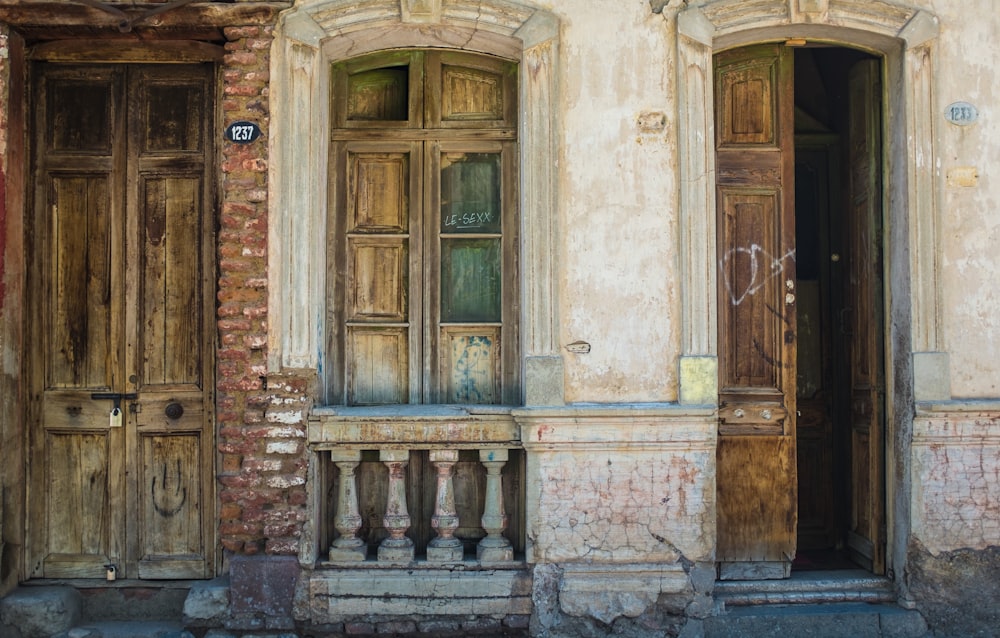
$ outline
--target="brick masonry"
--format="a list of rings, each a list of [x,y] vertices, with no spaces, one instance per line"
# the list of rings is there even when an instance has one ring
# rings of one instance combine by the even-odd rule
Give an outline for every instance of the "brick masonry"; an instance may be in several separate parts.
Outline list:
[[[223,142],[219,155],[221,167],[221,204],[218,241],[218,290],[217,421],[219,458],[219,533],[223,549],[239,554],[296,555],[305,512],[305,434],[303,413],[309,381],[293,376],[267,380],[266,357],[267,329],[267,166],[269,58],[273,28],[269,26],[226,27],[225,55],[221,70],[222,115],[225,125],[238,120],[254,121],[263,129],[260,139],[245,145]]]

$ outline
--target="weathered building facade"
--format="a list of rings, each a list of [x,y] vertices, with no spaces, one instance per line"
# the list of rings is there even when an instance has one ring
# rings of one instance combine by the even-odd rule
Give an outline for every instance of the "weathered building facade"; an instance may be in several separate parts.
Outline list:
[[[379,627],[524,629],[535,635],[578,635],[609,625],[658,636],[712,615],[717,581],[779,580],[815,564],[850,564],[891,582],[898,602],[962,633],[995,626],[1000,562],[1000,302],[994,292],[1000,187],[989,176],[1000,161],[994,115],[1000,23],[991,1],[785,0],[299,0],[295,2],[0,2],[0,211],[2,585],[116,578],[144,583],[228,577],[229,605],[217,622],[238,629]]]

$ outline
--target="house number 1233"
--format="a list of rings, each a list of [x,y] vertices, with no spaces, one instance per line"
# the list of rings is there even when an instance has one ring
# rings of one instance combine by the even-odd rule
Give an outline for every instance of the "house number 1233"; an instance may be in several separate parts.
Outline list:
[[[956,102],[951,104],[946,108],[945,113],[946,118],[950,123],[962,126],[969,125],[975,122],[978,118],[978,112],[975,106],[967,102]]]

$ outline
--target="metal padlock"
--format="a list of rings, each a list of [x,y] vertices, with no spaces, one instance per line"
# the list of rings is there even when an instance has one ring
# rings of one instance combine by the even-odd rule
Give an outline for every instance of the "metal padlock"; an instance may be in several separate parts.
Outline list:
[[[105,566],[106,570],[106,580],[110,582],[111,581],[115,581],[117,577],[117,568],[115,564],[110,564]]]

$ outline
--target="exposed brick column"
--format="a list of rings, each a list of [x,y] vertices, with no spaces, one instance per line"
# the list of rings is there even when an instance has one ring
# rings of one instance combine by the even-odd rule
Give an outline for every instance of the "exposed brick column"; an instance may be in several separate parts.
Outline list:
[[[221,69],[221,94],[224,125],[241,119],[257,123],[263,131],[260,139],[244,146],[220,140],[221,183],[218,246],[218,313],[217,410],[220,498],[219,532],[224,549],[237,553],[296,554],[306,511],[305,479],[306,475],[305,422],[311,380],[292,375],[266,379],[267,305],[267,170],[269,56],[273,29],[269,26],[226,27],[226,52]]]

